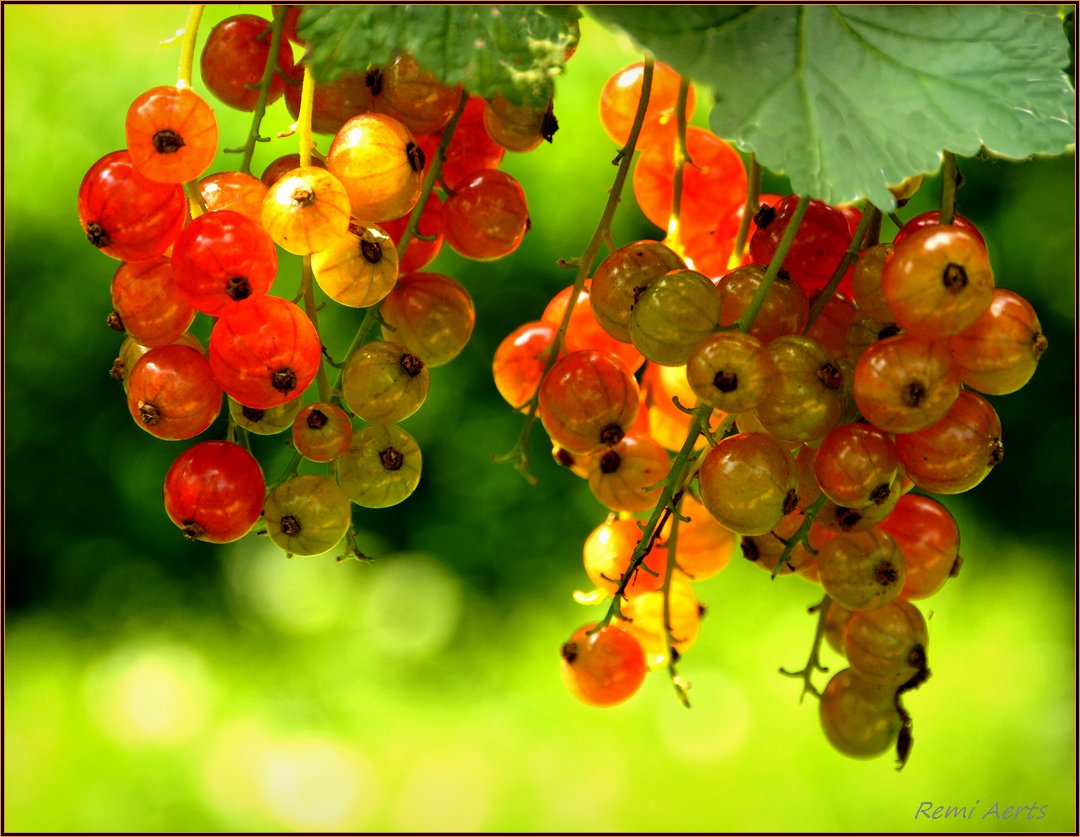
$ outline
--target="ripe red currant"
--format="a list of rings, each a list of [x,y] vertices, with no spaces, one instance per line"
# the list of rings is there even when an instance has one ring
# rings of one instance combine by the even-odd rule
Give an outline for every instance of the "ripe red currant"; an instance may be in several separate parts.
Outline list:
[[[219,543],[227,543],[241,538],[251,529],[262,513],[266,488],[263,473],[256,459],[242,447],[231,442],[211,440],[198,443],[181,454],[174,462],[166,475],[163,493],[166,513],[187,539]]]

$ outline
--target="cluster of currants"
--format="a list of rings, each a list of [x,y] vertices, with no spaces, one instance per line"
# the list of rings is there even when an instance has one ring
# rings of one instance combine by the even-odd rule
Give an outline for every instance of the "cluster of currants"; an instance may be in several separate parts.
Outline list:
[[[796,574],[822,587],[821,632],[850,663],[819,693],[810,680],[814,665],[799,673],[820,701],[821,724],[833,746],[858,758],[881,754],[895,744],[902,764],[911,746],[911,722],[900,697],[928,678],[926,623],[914,602],[934,595],[960,567],[958,527],[947,509],[928,494],[957,494],[978,485],[1002,458],[1001,424],[986,396],[1015,392],[1030,379],[1047,344],[1034,309],[1016,293],[995,287],[985,241],[969,220],[930,211],[901,224],[891,242],[879,243],[882,215],[874,208],[835,207],[795,196],[760,195],[745,255],[737,238],[748,179],[737,153],[708,131],[688,129],[680,212],[672,213],[676,98],[693,101],[658,65],[639,138],[644,146],[634,174],[634,193],[645,214],[669,233],[665,241],[636,241],[610,252],[579,293],[563,334],[558,331],[574,288],[555,296],[539,321],[523,325],[504,340],[494,358],[498,391],[516,408],[534,399],[558,461],[583,478],[610,514],[584,544],[585,568],[598,593],[613,596],[606,618],[579,628],[562,648],[562,674],[572,693],[591,705],[611,705],[633,696],[650,668],[670,668],[695,639],[702,611],[690,585],[723,569],[737,540],[745,557],[773,575]],[[629,67],[611,79],[600,100],[601,119],[613,138],[624,143],[641,84],[639,67]],[[922,184],[920,177],[894,190],[902,203]]]
[[[272,21],[249,13],[229,17],[211,30],[201,53],[202,79],[214,97],[232,108],[258,112],[281,96],[298,119],[302,153],[275,159],[259,179],[244,170],[205,174],[218,152],[218,126],[213,110],[183,76],[179,85],[154,87],[134,100],[125,119],[126,148],[106,154],[89,169],[78,191],[78,212],[87,238],[103,253],[122,262],[112,280],[110,326],[127,335],[111,373],[123,383],[130,412],[138,427],[164,440],[191,440],[208,430],[228,403],[226,440],[202,440],[178,456],[164,479],[164,510],[188,539],[219,543],[240,539],[261,521],[273,542],[289,554],[321,555],[346,537],[352,549],[351,503],[375,509],[398,504],[413,492],[421,475],[421,453],[415,440],[397,424],[420,408],[429,391],[430,369],[450,362],[470,340],[476,312],[467,289],[447,275],[423,271],[445,242],[467,258],[496,259],[515,250],[528,228],[528,213],[521,185],[497,168],[506,150],[534,149],[555,127],[550,107],[537,113],[499,99],[489,102],[439,81],[404,53],[386,65],[321,86],[293,58],[299,6],[281,6]],[[330,301],[367,312],[342,363],[334,364],[318,333],[316,284]],[[282,480],[268,488],[247,434],[290,433],[296,456]],[[302,284],[295,301],[271,293],[278,274],[278,248],[304,258]],[[212,318],[207,351],[188,330],[199,315]],[[312,156],[311,131],[334,135],[325,157]],[[297,474],[300,459],[326,464],[326,473]],[[327,366],[340,368],[340,382],[331,384]],[[365,341],[378,322],[382,339]],[[433,190],[437,176],[445,201]]]

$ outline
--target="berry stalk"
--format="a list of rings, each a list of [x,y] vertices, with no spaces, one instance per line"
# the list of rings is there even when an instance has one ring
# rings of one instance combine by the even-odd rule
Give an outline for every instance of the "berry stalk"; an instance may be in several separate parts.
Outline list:
[[[181,53],[179,62],[177,88],[190,88],[192,81],[194,57],[197,34],[199,25],[205,6],[201,4],[193,4],[190,8],[183,32],[181,44]]]
[[[732,252],[728,264],[729,271],[741,266],[745,251],[751,222],[759,207],[762,170],[756,159],[756,155],[751,153],[749,159],[748,185],[747,196]]]
[[[840,262],[827,283],[819,293],[816,300],[809,313],[807,324],[803,331],[804,335],[809,334],[810,329],[834,293],[847,270],[857,257],[859,252],[865,244],[872,228],[876,222],[880,222],[881,215],[879,210],[867,201],[864,205],[860,221]]]
[[[955,216],[956,208],[956,194],[962,182],[962,177],[959,171],[955,155],[948,151],[944,151],[942,169],[942,190],[940,208],[940,223],[944,225],[952,224]]]
[[[279,71],[277,57],[283,35],[286,7],[277,5],[274,9],[271,33],[270,50],[262,77],[259,83],[259,93],[248,136],[241,150],[243,154],[239,171],[249,175],[256,142],[265,140],[259,133],[262,120],[265,114],[271,83],[275,74]]]
[[[674,149],[674,174],[672,183],[673,189],[672,209],[667,227],[667,237],[671,248],[676,252],[681,254],[680,234],[681,228],[680,222],[684,177],[684,168],[687,162],[693,163],[689,158],[687,148],[687,124],[686,111],[690,82],[686,76],[680,75],[680,79],[676,109],[677,138]]]
[[[800,703],[808,692],[819,698],[821,694],[812,682],[812,675],[818,671],[827,672],[828,668],[822,665],[820,659],[821,644],[824,639],[829,606],[832,601],[827,594],[817,605],[813,605],[808,609],[809,613],[817,613],[818,620],[811,649],[806,666],[798,671],[789,671],[782,667],[778,670],[784,675],[803,679],[803,691],[800,697]]]
[[[777,276],[785,258],[794,240],[810,202],[809,196],[801,196],[767,269],[760,285],[745,312],[738,322],[738,329],[744,332],[748,332],[764,302],[770,288]]]
[[[626,144],[619,152],[613,162],[619,166],[600,220],[581,257],[566,264],[576,264],[577,270],[574,284],[565,312],[550,349],[541,380],[552,368],[562,352],[574,307],[595,262],[602,243],[611,239],[611,225],[620,200],[649,102],[654,64],[652,56],[646,56],[643,69],[642,89],[634,119]],[[527,451],[532,429],[538,417],[539,384],[531,397],[520,409],[525,413],[525,420],[514,448],[506,454],[492,458],[496,462],[513,462],[517,470],[530,482],[536,481],[529,475]]]

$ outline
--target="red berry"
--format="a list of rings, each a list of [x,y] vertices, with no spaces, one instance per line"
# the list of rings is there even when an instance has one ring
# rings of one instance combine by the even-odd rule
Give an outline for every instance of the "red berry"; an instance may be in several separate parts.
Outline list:
[[[150,180],[135,170],[128,150],[119,150],[106,155],[96,162],[85,175],[78,193],[78,210],[83,229],[89,241],[106,255],[124,261],[141,261],[162,255],[178,236],[188,217],[188,203],[181,185],[161,183]]]
[[[212,109],[202,98],[188,88],[163,86],[153,88],[140,96],[130,105],[125,124],[126,143],[133,163],[139,172],[149,179],[167,183],[182,183],[196,178],[208,168],[217,152],[218,136],[217,124]]]
[[[252,111],[256,108],[260,92],[258,88],[270,56],[270,21],[257,15],[241,14],[224,19],[212,29],[203,47],[200,64],[203,81],[211,92],[223,103],[239,110]],[[282,38],[276,58],[277,65],[286,75],[292,72],[294,64],[291,48],[286,38]],[[275,73],[270,85],[267,103],[273,102],[283,94],[286,83],[281,74]]]
[[[300,396],[315,377],[321,361],[321,346],[318,334],[307,315],[293,303],[277,297],[265,296],[238,305],[219,319],[211,332],[209,350],[210,366],[226,393],[245,406],[265,410]]]
[[[253,456],[240,446],[226,441],[203,441],[188,449],[175,460],[166,476],[163,493],[166,513],[187,539],[219,543],[231,542],[243,537],[258,520],[262,512],[266,488],[262,470]]]

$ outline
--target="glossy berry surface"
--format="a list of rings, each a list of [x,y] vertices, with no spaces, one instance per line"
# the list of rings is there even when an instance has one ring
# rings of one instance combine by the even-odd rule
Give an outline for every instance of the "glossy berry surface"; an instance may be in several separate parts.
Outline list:
[[[943,417],[924,429],[908,434],[898,434],[896,438],[897,456],[907,475],[923,490],[937,494],[952,494],[964,492],[979,484],[1003,458],[1002,427],[996,411],[986,399],[974,392],[963,390]]]
[[[707,277],[693,270],[676,270],[656,279],[639,296],[633,307],[629,323],[629,331],[634,346],[649,360],[666,366],[681,366],[685,364],[697,345],[714,331],[719,321],[721,301],[716,287]]]
[[[905,576],[904,556],[891,536],[877,528],[840,534],[827,542],[818,555],[820,582],[827,595],[849,610],[856,611],[868,611],[881,607],[896,598],[904,586]]]
[[[224,19],[212,29],[204,45],[200,59],[201,75],[209,91],[223,103],[238,110],[255,111],[259,97],[258,87],[270,56],[270,21],[257,15],[241,14]],[[283,37],[276,57],[277,65],[287,74],[293,70],[294,64],[291,47]],[[270,84],[267,104],[282,97],[286,83],[282,75],[275,75]]]
[[[985,394],[996,395],[1009,394],[1020,389],[1031,379],[1048,344],[1037,315],[1028,301],[1015,292],[995,287],[990,304],[974,323],[964,330],[948,339],[948,345],[962,382],[966,385]]]
[[[610,254],[597,268],[592,278],[589,291],[592,310],[600,326],[617,340],[630,344],[629,322],[636,299],[650,283],[671,271],[686,268],[682,258],[667,246],[652,240],[641,240],[622,246]]]
[[[472,299],[465,287],[444,273],[416,272],[401,276],[389,294],[383,299],[379,309],[383,321],[389,328],[387,336],[418,356],[428,367],[444,366],[458,355],[469,342],[475,322],[475,310]]]
[[[669,625],[673,650],[681,655],[691,648],[699,636],[701,619],[704,610],[701,606],[692,586],[684,577],[672,578],[668,595],[669,601],[665,612],[664,594],[660,591],[646,592],[627,601],[621,609],[628,621],[620,623],[629,634],[636,638],[644,650],[647,665],[654,668],[665,665],[669,657],[665,635],[665,624]]]
[[[892,536],[905,556],[906,580],[900,596],[914,601],[935,595],[958,568],[960,537],[959,527],[952,515],[939,501],[924,495],[909,493],[901,497],[891,514],[880,524],[880,528]]]
[[[595,351],[580,351],[568,354],[559,359],[542,380],[539,392],[539,414],[544,427],[553,441],[573,452],[587,452],[599,447],[617,444],[625,435],[637,416],[640,398],[637,382],[614,356]]]
[[[127,151],[121,150],[105,155],[92,166],[82,180],[78,195],[78,212],[86,238],[105,255],[124,261],[140,261],[162,255],[178,236],[188,216],[187,200],[181,185],[151,181],[136,170]]]
[[[882,293],[896,323],[911,334],[927,339],[947,338],[970,326],[989,306],[993,295],[994,279],[985,245],[978,237],[958,226],[927,226],[908,236],[892,250],[884,264],[881,279]]]
[[[126,144],[134,167],[148,179],[168,183],[182,183],[196,178],[208,168],[217,152],[218,138],[217,122],[209,105],[189,88],[163,86],[153,88],[139,96],[130,106],[125,123]]]
[[[362,221],[377,222],[400,217],[411,211],[419,198],[425,165],[424,155],[410,131],[398,121],[383,114],[369,113],[355,116],[343,125],[335,137],[327,155],[327,167],[341,181],[350,199],[352,215]]]
[[[782,335],[801,333],[808,321],[809,303],[807,294],[801,286],[788,278],[785,274],[781,274],[768,288],[748,332],[765,344]],[[759,263],[742,266],[725,274],[716,284],[721,302],[720,325],[736,325],[750,307],[764,281],[767,266]]]
[[[163,494],[166,513],[187,539],[223,543],[238,540],[250,530],[261,515],[266,489],[263,473],[256,459],[242,447],[231,442],[211,440],[198,443],[181,454],[170,467],[165,479]]]
[[[415,235],[409,240],[404,253],[400,253],[400,243],[412,214],[382,222],[378,225],[388,234],[399,249],[399,269],[403,274],[422,270],[440,253],[444,239],[445,222],[443,200],[433,192],[427,198],[418,221]]]
[[[128,409],[138,426],[158,438],[168,440],[190,439],[206,430],[221,412],[222,391],[202,353],[188,346],[173,344],[152,349],[139,359],[126,377]]]
[[[445,182],[453,189],[465,177],[477,171],[497,168],[504,157],[506,150],[492,139],[485,126],[486,101],[481,97],[470,95],[446,151],[441,171]],[[437,133],[417,138],[429,160],[437,150],[441,136]]]
[[[525,404],[536,392],[544,375],[547,360],[558,326],[552,322],[537,321],[524,323],[501,341],[494,354],[492,367],[494,380],[498,392],[510,406],[516,408]]]
[[[314,402],[303,407],[296,416],[292,426],[292,442],[297,451],[308,460],[318,462],[330,462],[350,447],[353,432],[351,422],[347,414],[339,407],[333,404],[324,402]]]
[[[220,210],[200,216],[185,227],[173,248],[172,262],[176,283],[180,291],[193,307],[212,316],[219,316],[235,308],[245,301],[265,296],[277,274],[277,251],[263,227],[246,216],[231,210]]]
[[[889,434],[867,423],[848,423],[839,426],[826,435],[819,446],[814,461],[814,472],[821,491],[831,500],[841,506],[860,507],[873,503],[880,506],[888,500],[897,476],[899,465],[895,446]]]
[[[647,672],[644,653],[638,640],[611,624],[594,631],[596,625],[587,625],[578,629],[560,649],[562,679],[569,691],[580,701],[591,706],[612,706],[626,701],[640,689]]]
[[[900,732],[901,718],[894,704],[893,689],[866,681],[850,669],[844,669],[832,677],[822,694],[819,707],[819,715],[823,730],[831,745],[843,754],[858,758],[872,758],[883,754],[893,746]]]
[[[378,424],[392,424],[407,418],[418,410],[427,396],[430,384],[430,373],[422,360],[398,343],[386,341],[374,341],[359,347],[349,358],[342,373],[342,392],[345,403],[354,414],[365,421]]]
[[[694,164],[684,166],[680,218],[680,223],[687,233],[711,228],[717,219],[733,216],[746,201],[747,177],[742,159],[732,146],[706,129],[690,126],[687,130],[687,151]],[[654,224],[666,231],[672,209],[674,193],[672,183],[675,167],[671,146],[659,145],[644,150],[635,167],[632,182],[634,194],[643,213]]]
[[[209,359],[215,376],[228,394],[245,406],[260,409],[273,407],[299,396],[315,378],[321,359],[321,345],[318,334],[307,315],[293,303],[278,297],[267,296],[248,301],[220,318],[210,334]]]
[[[355,431],[349,449],[337,459],[338,483],[354,504],[367,508],[384,508],[401,503],[411,495],[419,483],[422,467],[421,451],[411,435],[394,425],[371,424]]]
[[[373,98],[369,87],[366,82],[366,74],[362,72],[345,72],[332,82],[320,83],[316,81],[313,94],[312,113],[312,130],[316,133],[335,135],[351,117],[372,110]],[[287,108],[295,120],[299,117],[301,93],[304,69],[302,63],[297,65],[290,77],[293,83],[285,86],[284,94]]]
[[[911,433],[928,426],[943,416],[959,394],[959,377],[946,343],[942,341],[926,342],[904,334],[872,343],[860,356],[854,370],[854,393],[856,402],[863,417],[882,429],[892,433]]]
[[[617,357],[629,371],[636,372],[646,360],[632,344],[617,340],[601,327],[593,312],[589,288],[588,283],[578,292],[564,336],[565,351],[596,350],[608,352]],[[552,298],[544,309],[542,319],[558,327],[562,324],[571,300],[574,285],[566,287]]]
[[[209,175],[199,180],[199,189],[208,211],[227,210],[236,211],[261,224],[262,205],[268,188],[258,179],[251,175],[240,172],[227,171]]]
[[[722,525],[735,532],[746,535],[764,534],[777,525],[784,515],[794,510],[797,504],[797,472],[794,458],[784,444],[764,433],[744,433],[726,437],[710,450],[703,463],[699,475],[701,499],[705,507]]]
[[[445,227],[445,240],[456,252],[470,259],[485,261],[507,256],[518,248],[528,228],[529,218],[525,195],[519,183],[510,175],[498,170],[484,170],[468,176],[455,186],[453,194],[447,198],[444,209]]]
[[[621,147],[628,141],[644,82],[644,62],[635,62],[614,73],[605,83],[599,96],[599,112],[601,124],[609,137]],[[654,62],[649,101],[638,138],[638,148],[646,148],[654,146],[670,148],[677,138],[676,110],[680,80],[678,72],[664,62]],[[688,121],[696,108],[696,92],[692,84],[687,93],[686,114]]]
[[[598,588],[611,595],[616,593],[622,578],[629,567],[631,557],[642,536],[642,531],[633,520],[613,517],[593,529],[585,541],[583,549],[583,564],[590,581]],[[660,545],[654,545],[643,560],[642,564],[631,576],[623,592],[625,598],[632,598],[644,592],[660,589],[668,559],[667,549]]]
[[[460,84],[451,86],[443,85],[434,74],[425,69],[409,54],[403,52],[397,54],[390,63],[379,70],[377,92],[372,89],[372,106],[375,111],[389,116],[399,121],[415,134],[433,133],[441,130],[451,118],[460,100],[462,91]]]
[[[929,639],[926,622],[918,608],[907,601],[898,599],[875,610],[852,613],[846,624],[844,635],[845,654],[853,670],[866,680],[898,687],[926,669]]]
[[[669,461],[668,454],[660,444],[646,436],[627,435],[617,444],[607,450],[597,453],[591,458],[588,475],[589,488],[599,502],[612,511],[629,512],[641,512],[653,507],[658,499],[662,488],[662,482],[668,471]]]
[[[350,223],[350,206],[349,197],[340,181],[326,169],[312,166],[298,168],[286,173],[269,188],[263,202],[261,218],[263,226],[273,241],[287,251],[297,255],[307,255],[329,248],[348,231]]]
[[[557,122],[552,123],[554,117],[550,102],[546,107],[535,108],[526,103],[516,104],[501,95],[497,95],[488,101],[484,114],[484,125],[489,135],[498,145],[507,150],[520,153],[534,150],[544,141],[546,133],[549,138],[554,132],[551,127],[557,127]]]
[[[322,475],[305,474],[293,477],[281,483],[270,493],[263,510],[267,533],[274,544],[289,555],[310,556],[323,554],[340,542],[351,524],[351,508],[349,499],[337,483]]]
[[[825,203],[811,200],[782,266],[809,291],[824,287],[841,261],[850,241],[849,226],[842,213]],[[750,255],[754,262],[768,264],[775,253],[799,202],[797,195],[783,197],[774,207],[763,206],[754,220],[756,229],[750,240]]]
[[[124,330],[143,346],[153,347],[167,345],[177,340],[191,324],[195,312],[176,286],[171,261],[163,256],[140,262],[126,262],[118,268],[111,281],[111,297],[114,310],[121,319]]]
[[[378,303],[391,291],[398,277],[399,269],[398,253],[386,231],[378,225],[354,222],[349,223],[347,232],[337,238],[325,249],[314,253],[311,260],[313,273],[320,288],[334,301],[350,307],[364,308]]]
[[[758,420],[767,431],[782,439],[804,442],[820,439],[840,423],[843,409],[843,388],[845,384],[844,369],[829,352],[811,338],[786,334],[771,341],[765,348],[775,372],[769,380],[755,413]]]

